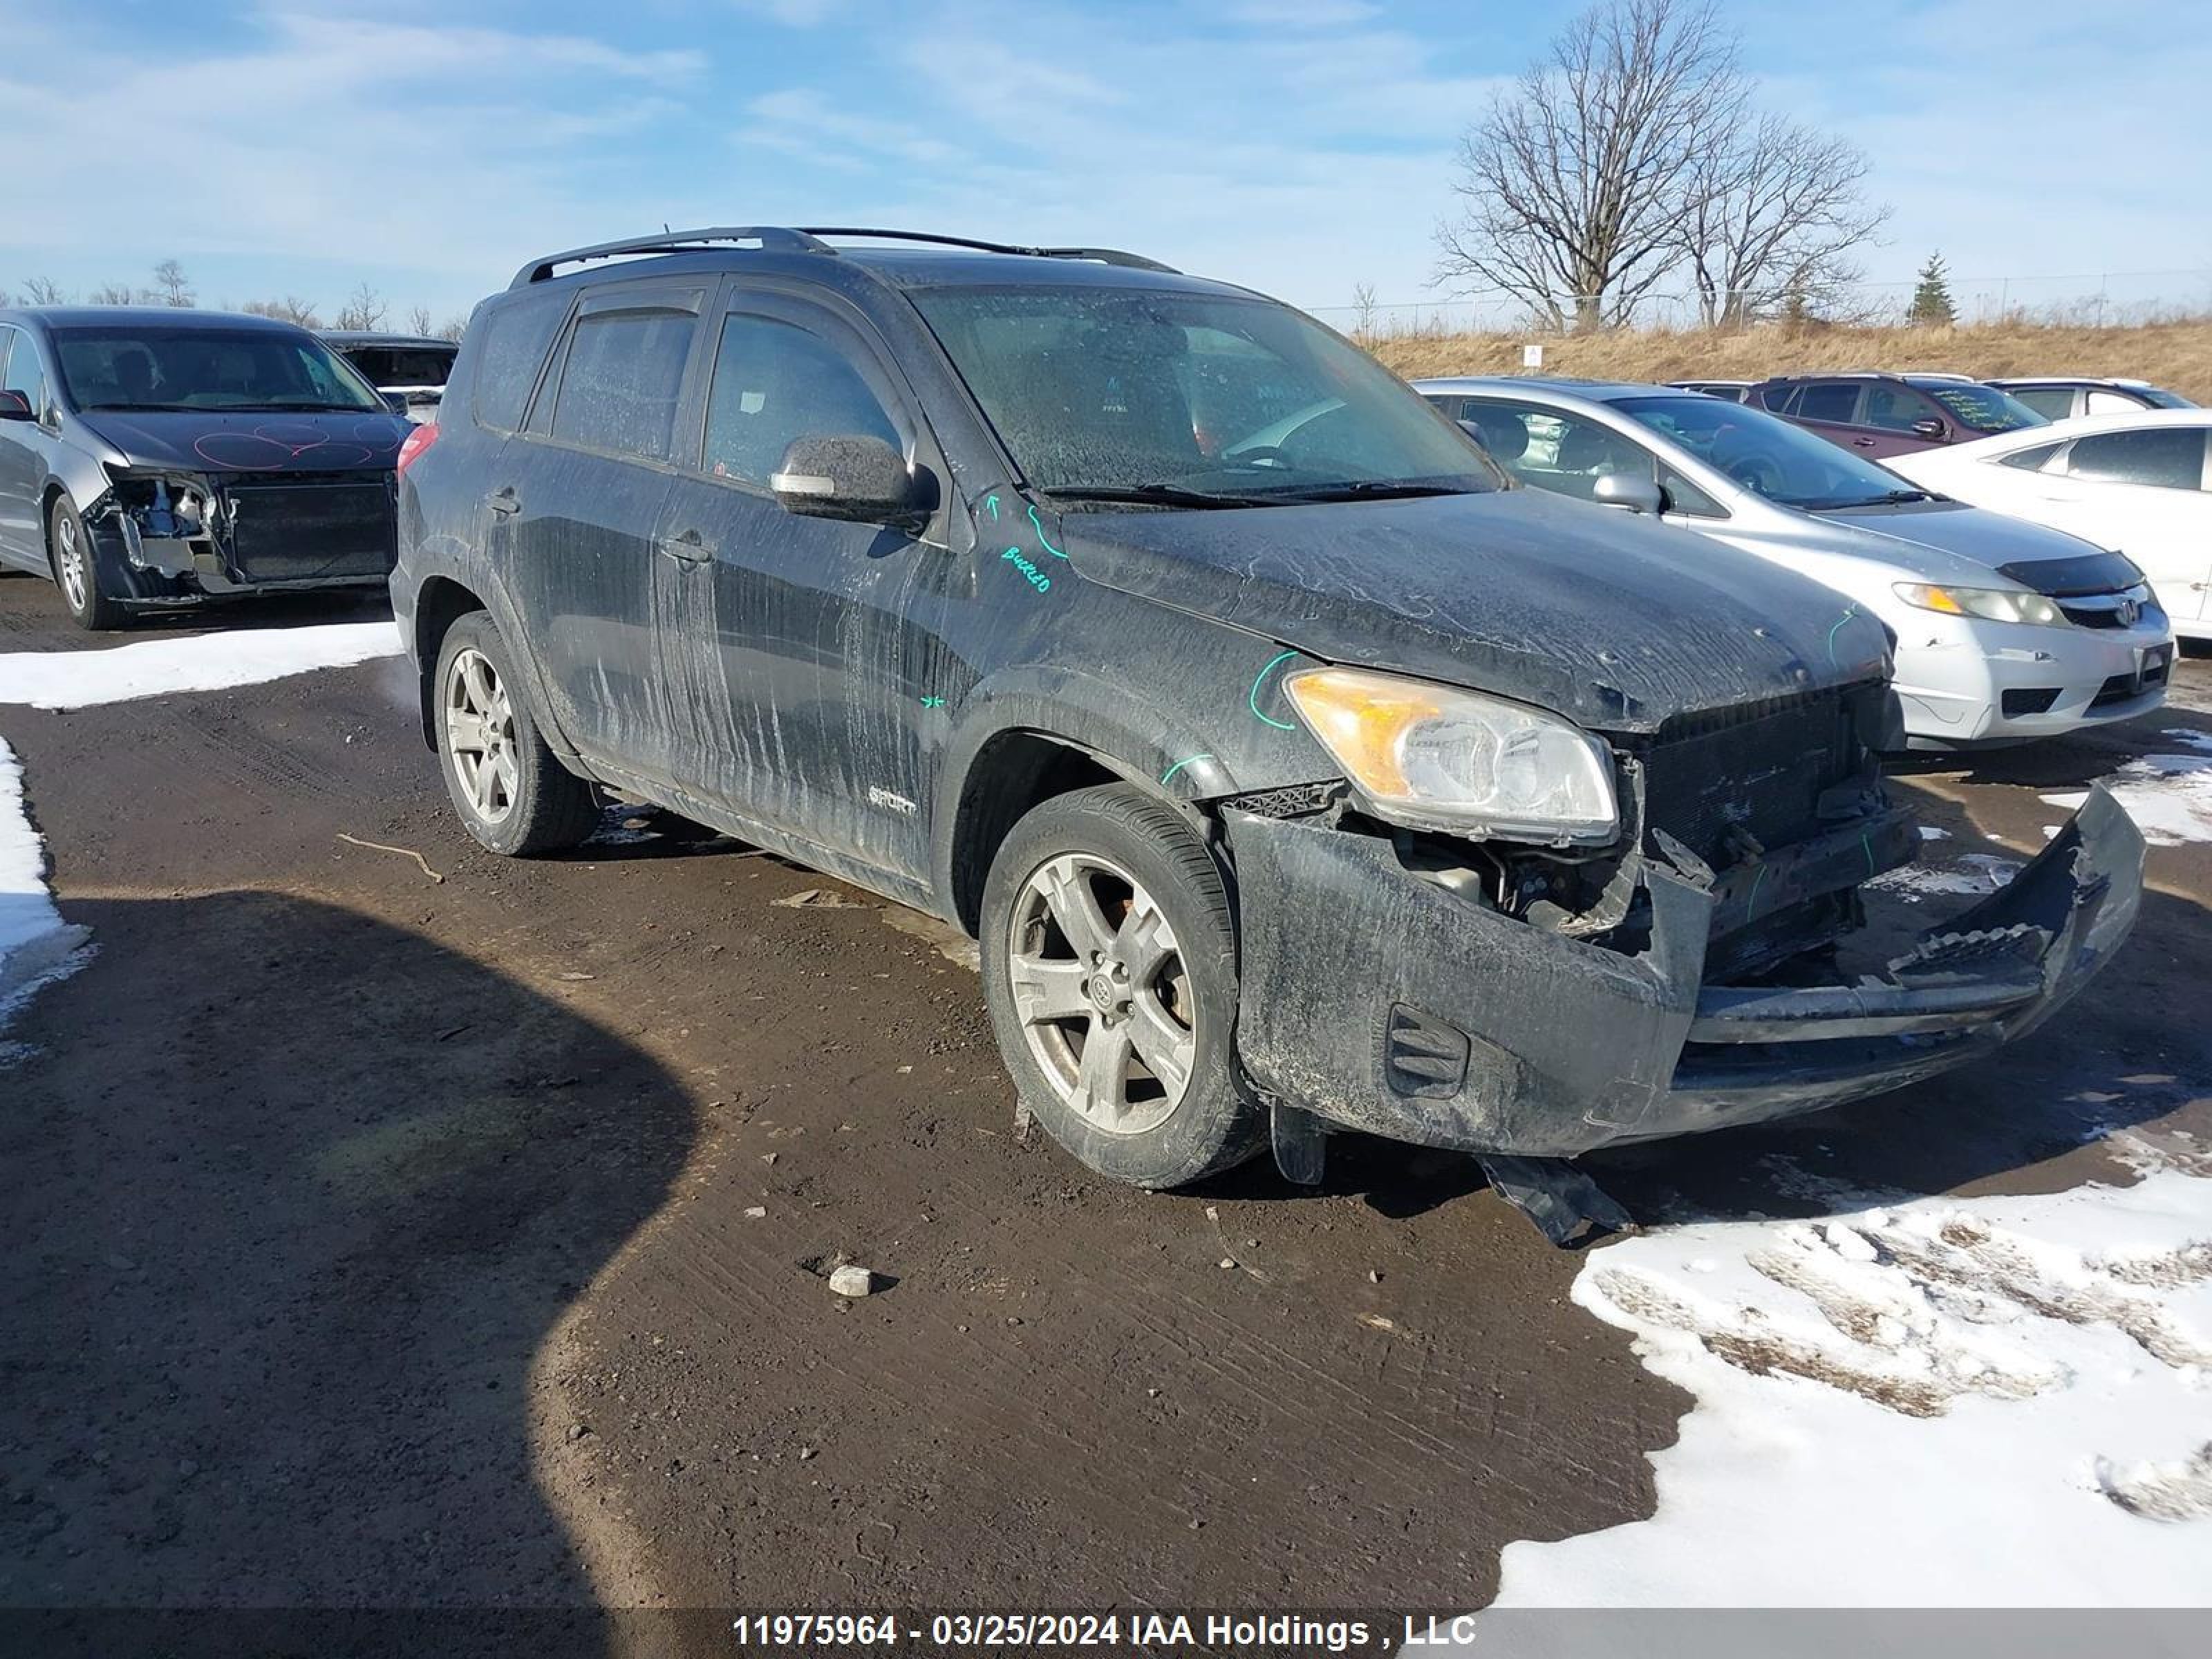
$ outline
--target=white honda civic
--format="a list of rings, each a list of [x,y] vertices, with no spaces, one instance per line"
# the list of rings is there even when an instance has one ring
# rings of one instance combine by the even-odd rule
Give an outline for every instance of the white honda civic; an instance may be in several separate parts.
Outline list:
[[[1895,635],[1895,679],[1912,749],[1957,749],[2024,741],[2145,714],[2162,703],[2173,651],[2172,632],[2142,574],[2127,557],[2046,528],[1948,500],[1763,410],[1674,388],[1510,377],[1421,380],[1415,387],[1469,429],[1507,471],[1530,486],[1648,514],[1684,533],[1701,533],[1798,570],[1839,592],[1838,613],[1876,615]],[[2020,435],[2037,440],[2058,428],[2039,427]]]
[[[2178,635],[2212,639],[2212,409],[2150,410],[2079,417],[1893,459],[1888,466],[1925,487],[1986,508],[2063,531],[2127,556],[2145,572]]]

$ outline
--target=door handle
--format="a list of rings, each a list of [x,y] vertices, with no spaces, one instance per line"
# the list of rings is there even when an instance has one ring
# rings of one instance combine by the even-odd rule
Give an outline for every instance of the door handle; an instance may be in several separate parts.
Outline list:
[[[715,548],[696,529],[688,529],[672,537],[659,538],[655,544],[659,551],[676,562],[687,565],[696,565],[705,562],[714,556]]]
[[[487,496],[487,504],[491,511],[502,516],[513,514],[521,510],[521,500],[512,485],[504,487]]]

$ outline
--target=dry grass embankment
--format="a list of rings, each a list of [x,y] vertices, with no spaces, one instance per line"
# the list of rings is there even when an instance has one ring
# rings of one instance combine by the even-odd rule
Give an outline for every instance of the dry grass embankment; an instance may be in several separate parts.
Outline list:
[[[1587,336],[1495,333],[1387,335],[1365,343],[1382,362],[1405,378],[1519,373],[1523,344],[1540,338],[1545,347],[1544,374],[1651,383],[1698,378],[1754,380],[1778,374],[1856,369],[1948,371],[1982,378],[2048,374],[2142,378],[2212,404],[2212,319],[2107,327],[2008,323],[1952,328],[1762,326],[1743,331],[1623,330]]]

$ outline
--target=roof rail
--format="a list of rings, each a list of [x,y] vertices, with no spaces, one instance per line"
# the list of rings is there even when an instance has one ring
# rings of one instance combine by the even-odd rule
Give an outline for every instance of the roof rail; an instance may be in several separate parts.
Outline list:
[[[705,250],[717,244],[752,242],[765,249],[834,254],[835,250],[807,233],[781,227],[717,227],[651,235],[577,248],[542,257],[521,268],[509,287],[521,288],[552,278],[556,267],[635,254],[671,253]]]
[[[797,234],[811,238],[835,236],[854,237],[941,246],[1004,254],[1095,261],[1112,265],[1180,275],[1174,268],[1144,256],[1114,249],[1099,247],[1018,246],[957,236],[880,228],[842,227],[809,227],[800,228]]]

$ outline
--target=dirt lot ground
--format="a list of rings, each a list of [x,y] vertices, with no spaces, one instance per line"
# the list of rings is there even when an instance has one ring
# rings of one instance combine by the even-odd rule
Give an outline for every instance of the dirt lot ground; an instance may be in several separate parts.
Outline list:
[[[0,1290],[0,1603],[85,1605],[1481,1605],[1506,1542],[1579,1534],[1649,1512],[1649,1451],[1669,1443],[1686,1401],[1565,1296],[1579,1266],[1485,1190],[1471,1162],[1373,1143],[1340,1144],[1322,1194],[1297,1197],[1262,1166],[1192,1194],[1152,1196],[1103,1184],[1016,1128],[974,978],[908,914],[680,823],[612,812],[599,840],[565,859],[507,863],[476,850],[451,817],[412,715],[404,666],[394,659],[254,686],[57,714],[2,708],[65,918],[94,929],[90,965],[39,996],[9,1035],[27,1048],[0,1070],[0,1228],[14,1268]],[[2200,996],[2212,973],[2212,848],[2159,847],[2135,945],[2063,1020],[1992,1065],[1837,1115],[1611,1158],[1601,1178],[1642,1217],[1808,1212],[1808,1174],[1915,1192],[2050,1190],[2120,1172],[2095,1145],[2099,1127],[2148,1121],[2212,1133],[2212,1049]],[[2029,857],[2061,813],[2037,798],[2108,773],[2172,730],[2212,731],[2212,661],[2184,665],[2193,713],[1905,779],[1961,844]],[[0,651],[82,651],[50,586],[0,578]],[[863,1302],[833,1297],[820,1274],[845,1256],[896,1281]],[[225,625],[279,627],[331,614],[283,609]],[[808,887],[844,896],[851,908],[778,906]]]

